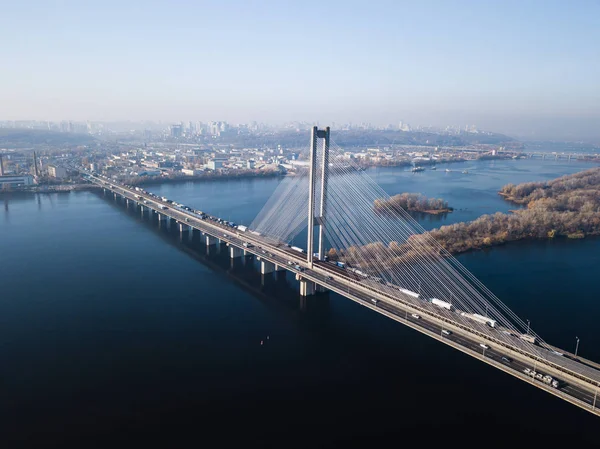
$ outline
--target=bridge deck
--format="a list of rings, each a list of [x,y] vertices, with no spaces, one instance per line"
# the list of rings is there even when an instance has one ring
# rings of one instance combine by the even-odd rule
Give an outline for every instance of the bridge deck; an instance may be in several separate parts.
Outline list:
[[[298,277],[322,286],[468,354],[568,401],[584,409],[600,416],[596,403],[598,390],[600,386],[600,371],[594,363],[587,365],[568,358],[568,352],[552,347],[539,347],[526,342],[502,329],[494,329],[482,324],[472,323],[468,327],[458,318],[446,312],[442,315],[436,306],[401,292],[398,287],[358,278],[352,273],[322,261],[313,260],[313,268],[309,269],[305,254],[295,251],[283,244],[271,241],[265,237],[247,232],[242,232],[209,219],[202,219],[196,214],[177,208],[161,199],[94,176],[88,173],[88,180],[141,205],[224,242],[295,273]],[[554,388],[525,374],[526,368],[561,379],[560,388]],[[441,333],[443,329],[452,332],[448,335]],[[552,351],[561,352],[563,356],[557,354]],[[418,314],[418,319],[411,315]],[[482,342],[488,347],[481,347]]]

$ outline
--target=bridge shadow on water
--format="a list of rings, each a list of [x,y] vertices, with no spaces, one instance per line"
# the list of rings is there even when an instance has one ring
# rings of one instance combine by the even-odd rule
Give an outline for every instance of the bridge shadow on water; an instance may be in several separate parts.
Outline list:
[[[181,441],[180,429],[202,428],[192,446],[239,447],[247,446],[268,447],[386,447],[403,443],[413,446],[431,447],[434,443],[456,444],[459,440],[463,446],[505,447],[509,445],[580,442],[575,436],[582,425],[591,429],[594,417],[450,348],[333,293],[304,298],[299,295],[299,286],[292,273],[284,272],[262,275],[255,257],[230,258],[228,246],[222,245],[205,245],[198,232],[190,239],[186,233],[181,235],[177,226],[160,223],[153,212],[142,217],[139,209],[130,204],[128,212],[124,201],[107,196],[104,201],[153,233],[162,241],[176,248],[214,273],[215,284],[232,282],[274,314],[314,340],[281,347],[281,352],[266,353],[251,361],[256,366],[241,373],[229,373],[223,382],[246,382],[234,398],[204,396],[199,399],[182,396],[162,407],[169,412],[149,412],[134,430],[136,435],[144,435],[155,422],[156,427],[174,429],[160,447],[173,447],[171,439]],[[536,418],[535,410],[553,410],[561,421],[556,425]],[[216,434],[237,441],[232,445],[219,441],[212,445],[205,441]],[[293,361],[283,360],[289,352],[296,351]],[[500,415],[503,427],[496,429],[494,421]],[[583,438],[591,442],[590,432],[583,431]],[[139,446],[140,441],[134,440],[133,448]]]
[[[206,245],[200,231],[189,232],[189,231],[180,232],[177,224],[173,221],[169,224],[158,219],[158,213],[145,211],[143,219],[138,205],[130,204],[128,209],[122,199],[113,200],[106,196],[107,203],[123,212],[156,235],[163,241],[175,247],[193,259],[199,262],[219,276],[226,282],[232,282],[245,292],[251,295],[277,314],[292,320],[299,320],[313,329],[317,329],[328,321],[331,312],[329,298],[329,293],[321,293],[303,298],[299,293],[299,283],[291,272],[283,271],[264,274],[260,273],[260,264],[253,255],[230,258],[229,247],[220,241],[213,245]]]

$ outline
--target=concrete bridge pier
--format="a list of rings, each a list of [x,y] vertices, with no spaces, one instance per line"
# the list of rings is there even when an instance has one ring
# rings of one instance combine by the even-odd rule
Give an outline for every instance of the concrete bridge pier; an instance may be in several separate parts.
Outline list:
[[[230,245],[229,248],[230,258],[232,259],[242,257],[243,253],[243,252],[240,248],[233,246]]]
[[[142,220],[144,217],[144,206],[140,204],[140,208],[141,216]]]
[[[113,192],[115,202],[116,201],[117,201],[118,194],[115,192]]]
[[[274,270],[275,272],[275,264],[272,263],[268,261],[262,260],[261,261],[261,274],[268,274],[273,272]]]
[[[286,272],[287,270],[285,266],[275,264],[275,271],[280,272]]]
[[[207,246],[216,245],[217,241],[218,240],[214,237],[208,234],[205,234],[205,241]]]
[[[304,279],[300,279],[300,295],[304,297],[306,296],[310,296],[315,294],[317,289],[315,288],[317,287],[315,283]]]
[[[179,229],[180,239],[182,239],[185,237],[189,238],[189,235],[191,227],[183,223],[179,223]]]
[[[158,224],[159,229],[161,229],[166,228],[167,224],[167,218],[165,215],[158,213],[157,212]]]

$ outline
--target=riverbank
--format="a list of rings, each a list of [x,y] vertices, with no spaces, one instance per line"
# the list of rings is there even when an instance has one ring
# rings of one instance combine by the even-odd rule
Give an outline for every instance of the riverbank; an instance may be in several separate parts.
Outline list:
[[[588,170],[545,182],[529,182],[516,185],[512,184],[505,185],[498,193],[506,200],[517,204],[526,205],[526,209],[514,210],[510,214],[500,213],[482,216],[471,222],[462,222],[432,230],[430,233],[449,253],[456,254],[522,240],[539,240],[559,238],[577,239],[600,234],[600,167]]]
[[[58,185],[27,186],[27,187],[0,190],[0,196],[5,195],[22,193],[27,194],[43,194],[66,193],[73,191],[91,191],[99,189],[101,187],[91,184],[60,184]]]
[[[157,177],[122,180],[125,184],[137,186],[142,186],[166,184],[181,184],[191,182],[225,181],[240,179],[265,178],[272,178],[285,176],[285,173],[278,171],[269,171],[267,172],[256,172],[234,173],[218,174],[220,173],[211,173],[194,176],[185,176],[172,178],[166,177]]]

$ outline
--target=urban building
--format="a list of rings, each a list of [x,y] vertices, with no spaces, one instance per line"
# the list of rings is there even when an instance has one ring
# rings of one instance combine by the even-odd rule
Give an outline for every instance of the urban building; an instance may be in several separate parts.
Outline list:
[[[33,175],[12,175],[10,176],[0,176],[0,189],[13,188],[21,187],[26,186],[33,185]]]
[[[227,160],[225,159],[213,159],[208,162],[208,168],[212,170],[215,170],[223,168],[223,163]]]
[[[54,165],[48,165],[48,173],[50,177],[59,178],[65,178],[67,175],[66,169],[62,167]]]
[[[182,137],[183,132],[183,128],[182,125],[172,125],[171,128],[171,137],[178,138]]]

